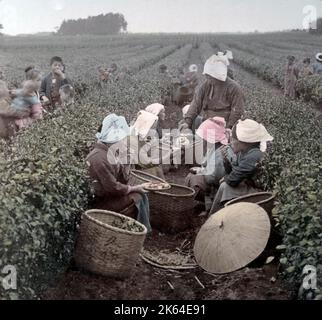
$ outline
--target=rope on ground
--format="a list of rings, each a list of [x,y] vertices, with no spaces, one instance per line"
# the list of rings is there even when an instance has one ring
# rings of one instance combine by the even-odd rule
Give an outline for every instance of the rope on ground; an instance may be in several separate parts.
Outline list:
[[[163,269],[176,270],[189,270],[197,268],[197,264],[190,264],[179,266],[168,266],[159,264],[152,261],[146,257],[142,254],[140,254],[140,256],[144,262],[145,262],[155,267]]]

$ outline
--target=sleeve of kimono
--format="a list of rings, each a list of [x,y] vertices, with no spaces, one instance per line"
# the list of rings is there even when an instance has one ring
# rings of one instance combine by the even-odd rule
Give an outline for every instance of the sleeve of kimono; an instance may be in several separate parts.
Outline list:
[[[294,69],[294,73],[297,79],[299,78],[299,75],[300,71],[298,67],[295,67]]]
[[[31,114],[28,112],[18,111],[16,110],[12,107],[10,105],[7,101],[2,101],[0,104],[0,116],[7,118],[20,119],[26,117],[27,117]]]
[[[61,81],[61,86],[69,84],[72,85],[72,81],[68,78],[67,77]]]
[[[231,108],[231,112],[230,117],[228,121],[227,128],[232,128],[236,124],[238,120],[240,120],[244,113],[245,107],[245,96],[243,92],[241,87],[235,88],[232,94]]]
[[[200,114],[202,110],[203,100],[205,92],[205,82],[198,87],[197,88],[192,102],[190,106],[189,110],[186,115],[184,121],[188,124],[191,129],[193,124],[193,123],[196,117]]]
[[[97,178],[98,177],[99,182],[103,188],[104,192],[105,193],[109,195],[122,196],[127,195],[129,192],[129,186],[121,183],[117,181],[115,177],[112,173],[110,167],[106,161],[95,161],[92,165],[91,171],[92,169],[95,174]]]
[[[42,120],[43,118],[43,109],[41,104],[39,103],[34,105],[33,105],[31,109],[31,118],[35,120]]]
[[[232,170],[230,174],[225,177],[225,181],[229,186],[234,187],[238,187],[239,185],[243,180],[252,178],[256,171],[257,166],[258,164],[261,160],[263,155],[260,151],[261,150],[255,150],[251,152],[250,152],[246,155],[239,161],[238,165],[232,167]]]
[[[45,79],[44,77],[41,83],[41,86],[39,92],[40,98],[46,96],[47,79],[47,78],[46,76]]]

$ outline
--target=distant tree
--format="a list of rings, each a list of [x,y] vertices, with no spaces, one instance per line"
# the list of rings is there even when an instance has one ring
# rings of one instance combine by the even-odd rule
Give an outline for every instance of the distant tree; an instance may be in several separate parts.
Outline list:
[[[58,30],[58,34],[65,35],[79,35],[83,34],[100,35],[114,35],[127,30],[127,23],[123,15],[119,13],[113,14],[114,13],[110,13],[103,15],[103,14],[96,16],[90,16],[86,19],[68,20],[64,20]]]
[[[2,30],[3,30],[3,26],[4,25],[0,24],[0,35],[2,35],[1,29]]]

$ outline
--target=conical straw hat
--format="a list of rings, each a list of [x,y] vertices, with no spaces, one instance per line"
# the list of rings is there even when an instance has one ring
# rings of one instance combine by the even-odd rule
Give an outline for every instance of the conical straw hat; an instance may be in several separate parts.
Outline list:
[[[239,203],[223,209],[211,217],[201,229],[197,237],[194,247],[194,252],[197,263],[205,270],[211,273],[220,274],[229,273],[240,269],[246,266],[253,261],[264,251],[269,239],[271,226],[269,218],[265,210],[256,204],[250,203]]]

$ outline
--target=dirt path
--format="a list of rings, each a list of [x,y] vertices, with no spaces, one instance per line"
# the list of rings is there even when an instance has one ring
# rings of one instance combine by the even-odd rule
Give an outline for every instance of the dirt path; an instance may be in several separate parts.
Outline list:
[[[44,294],[42,299],[91,299],[114,300],[167,300],[171,299],[184,300],[201,299],[212,300],[251,300],[255,299],[262,300],[279,300],[290,299],[289,293],[283,286],[277,275],[277,268],[276,264],[264,265],[267,257],[272,255],[279,239],[272,237],[263,255],[246,268],[228,275],[211,275],[198,268],[187,271],[173,271],[155,268],[139,259],[133,267],[133,275],[125,281],[120,281],[84,273],[71,266],[67,273],[62,277],[59,283]],[[196,208],[196,214],[193,223],[194,227],[187,231],[173,236],[162,234],[155,230],[146,240],[145,249],[152,251],[170,250],[172,253],[184,243],[188,244],[185,250],[192,250],[195,238],[205,219],[198,216],[201,209]],[[167,109],[167,120],[171,128],[175,127],[181,116],[181,109],[170,105]],[[167,175],[167,180],[175,183],[184,184],[184,179],[188,172],[188,168],[181,168],[177,171],[170,171]],[[195,49],[191,52],[190,62],[202,67],[199,50]],[[197,283],[196,276],[204,287]],[[250,76],[250,81],[256,81]]]

